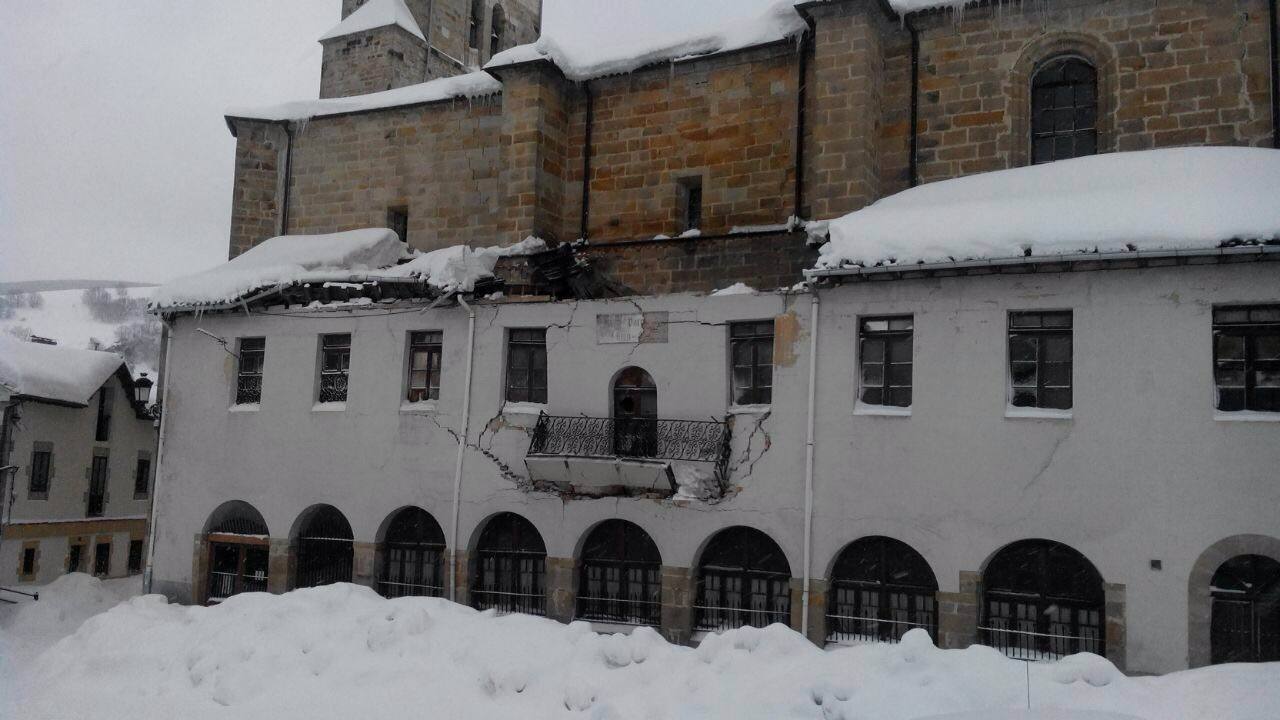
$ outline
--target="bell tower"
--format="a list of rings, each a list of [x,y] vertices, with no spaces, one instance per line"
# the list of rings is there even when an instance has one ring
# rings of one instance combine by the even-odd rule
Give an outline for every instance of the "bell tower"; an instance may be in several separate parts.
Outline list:
[[[542,0],[342,0],[342,21],[319,39],[324,48],[320,97],[325,98],[366,94],[419,83],[431,79],[462,74],[478,69],[497,52],[538,40],[541,30]]]

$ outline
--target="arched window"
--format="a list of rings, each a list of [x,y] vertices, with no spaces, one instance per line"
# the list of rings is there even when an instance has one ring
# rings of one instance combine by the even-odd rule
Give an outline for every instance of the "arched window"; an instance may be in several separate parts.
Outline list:
[[[1032,77],[1031,100],[1031,125],[1032,163],[1036,164],[1096,154],[1098,143],[1098,76],[1095,67],[1084,59],[1074,56],[1053,58],[1039,66]]]
[[[472,0],[469,18],[468,35],[468,44],[471,49],[480,49],[480,40],[483,17],[484,4],[483,0]]]
[[[546,549],[540,534],[528,520],[514,513],[504,512],[490,519],[479,537],[473,574],[472,605],[481,610],[493,608],[502,613],[515,612],[544,616],[546,598],[545,579]]]
[[[907,544],[891,538],[877,536],[860,539],[847,546],[838,557],[832,572],[828,612],[828,641],[844,643],[857,642],[895,642],[911,628],[922,627],[936,638],[936,595],[938,587],[934,574],[925,559]]]
[[[1210,642],[1212,663],[1280,661],[1280,562],[1268,557],[1257,555],[1241,555],[1228,560],[1217,569],[1211,580],[1212,605]]]
[[[310,510],[307,517],[303,520],[298,540],[297,571],[296,588],[314,587],[339,582],[350,582],[352,578],[353,558],[353,534],[350,524],[340,511],[330,505],[321,505]]]
[[[581,619],[619,623],[656,626],[660,624],[661,557],[655,543],[645,531],[633,523],[623,520],[609,520],[599,524],[588,536],[582,550],[576,615]]]
[[[499,52],[502,48],[502,44],[505,31],[505,13],[500,4],[495,4],[491,12],[490,41],[489,56],[491,57]]]
[[[382,565],[378,591],[387,598],[406,596],[441,596],[444,588],[443,559],[445,544],[443,532],[434,518],[422,508],[408,507],[397,512],[388,525],[382,548]]]
[[[761,627],[774,623],[790,624],[790,571],[788,562],[779,546],[761,531],[738,525],[721,531],[710,540],[699,561],[694,623],[697,630],[725,630],[747,625]]]
[[[222,505],[212,513],[205,529],[209,550],[206,602],[210,604],[218,603],[233,595],[245,592],[263,592],[267,590],[269,550],[269,535],[266,523],[259,512],[246,502],[230,501]]]
[[[992,559],[983,575],[983,642],[1012,657],[1024,659],[1059,658],[1079,651],[1105,655],[1105,593],[1101,576],[1085,557],[1066,545],[1046,540],[1025,540],[1006,546]]]
[[[644,370],[638,367],[628,367],[621,371],[613,383],[614,453],[621,457],[655,457],[658,452],[657,391],[652,377]]]

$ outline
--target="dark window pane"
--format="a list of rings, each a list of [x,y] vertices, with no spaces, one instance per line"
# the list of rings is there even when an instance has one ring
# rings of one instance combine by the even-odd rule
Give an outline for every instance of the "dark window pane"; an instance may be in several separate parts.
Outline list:
[[[1274,335],[1260,335],[1256,336],[1254,358],[1257,360],[1275,360],[1280,359],[1280,334]]]
[[[888,366],[888,385],[892,387],[910,387],[912,378],[912,364],[908,363],[892,365]]]
[[[1221,334],[1216,337],[1217,343],[1217,347],[1216,354],[1218,359],[1243,360],[1245,353],[1245,341],[1243,336],[1233,335]]]
[[[865,339],[862,344],[862,360],[865,362],[883,362],[885,354],[885,341],[882,339]]]
[[[880,405],[884,404],[884,390],[880,387],[868,387],[864,385],[862,392],[862,402],[867,404]]]
[[[1011,364],[1011,379],[1015,387],[1035,387],[1037,383],[1037,365],[1033,362],[1015,362]]]
[[[1036,394],[1034,390],[1024,389],[1018,389],[1013,393],[1012,404],[1016,407],[1036,407]]]
[[[912,402],[912,387],[902,387],[900,388],[893,388],[889,390],[889,399],[886,404],[899,407],[909,407]]]
[[[1218,366],[1215,373],[1216,382],[1221,387],[1236,387],[1243,388],[1245,375],[1243,364],[1233,364],[1229,365],[1224,363]]]
[[[868,363],[863,365],[862,374],[862,382],[864,386],[883,386],[884,382],[884,365]]]

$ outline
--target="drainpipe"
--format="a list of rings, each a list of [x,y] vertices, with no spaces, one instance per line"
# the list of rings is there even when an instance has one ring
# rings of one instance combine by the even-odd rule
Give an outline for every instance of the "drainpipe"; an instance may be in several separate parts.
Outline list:
[[[1271,94],[1271,104],[1273,127],[1273,145],[1276,149],[1280,149],[1280,28],[1280,12],[1277,7],[1277,0],[1270,0],[1269,5],[1270,56]]]
[[[579,238],[585,240],[588,236],[589,206],[589,190],[591,167],[593,119],[594,115],[594,98],[588,81],[584,81],[583,86],[586,100],[583,157],[582,173],[583,177],[580,226]]]
[[[285,171],[281,205],[281,224],[280,235],[288,235],[290,201],[290,191],[293,144],[294,138],[290,121],[283,121],[282,126],[287,138],[285,164],[284,173]]]
[[[158,497],[163,473],[164,444],[169,408],[167,398],[171,382],[168,374],[171,355],[173,328],[166,323],[164,327],[164,350],[161,360],[160,382],[162,387],[160,405],[161,410],[157,446],[155,479],[151,491],[146,559],[143,581],[143,593],[149,595],[152,591],[154,553],[158,521]]]
[[[815,443],[815,419],[816,373],[818,359],[819,311],[819,295],[816,287],[811,290],[810,349],[806,429],[806,447],[804,500],[805,506],[803,552],[802,607],[801,625],[803,634],[808,638],[809,630],[812,536],[813,504],[813,486]]]
[[[919,33],[909,15],[903,18],[910,35],[911,55],[910,103],[909,152],[909,187],[915,187],[919,184],[917,155],[918,143],[919,83],[919,62],[920,56]]]
[[[456,297],[459,303],[468,312],[468,333],[463,407],[460,434],[455,464],[450,547],[450,600],[457,603],[457,581],[458,533],[460,510],[460,499],[462,475],[466,442],[469,431],[469,421],[472,386],[472,379],[475,327],[476,313],[460,294]]]
[[[795,146],[795,179],[793,205],[793,216],[800,219],[803,206],[804,162],[804,139],[806,119],[808,52],[812,39],[816,31],[814,21],[805,13],[804,18],[807,28],[800,42],[798,65],[797,108]]]

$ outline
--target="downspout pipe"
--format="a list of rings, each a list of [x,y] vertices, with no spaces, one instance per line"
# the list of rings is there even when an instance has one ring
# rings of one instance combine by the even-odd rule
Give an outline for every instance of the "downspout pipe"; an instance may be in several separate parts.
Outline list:
[[[455,464],[452,506],[451,537],[449,545],[450,563],[449,586],[450,590],[449,599],[457,603],[458,547],[461,485],[466,443],[469,431],[469,422],[472,388],[472,380],[476,315],[474,310],[460,294],[456,299],[468,314],[468,327],[463,407],[460,434]]]
[[[811,306],[808,389],[806,427],[806,447],[804,485],[804,514],[803,569],[801,607],[801,632],[808,638],[810,623],[810,601],[813,505],[813,491],[815,447],[816,380],[817,376],[820,298],[816,287],[811,287]]]
[[[289,226],[290,198],[290,192],[292,169],[292,160],[294,137],[291,122],[285,121],[281,124],[287,137],[285,162],[281,206],[281,224],[280,235],[287,235]]]
[[[816,31],[814,20],[806,13],[802,13],[807,28],[800,42],[798,64],[797,107],[795,145],[795,174],[793,208],[793,216],[801,219],[804,206],[804,188],[805,156],[804,152],[807,94],[808,55]]]
[[[153,578],[154,554],[159,516],[159,505],[158,500],[163,472],[165,434],[169,415],[168,392],[171,384],[169,375],[172,348],[173,328],[166,323],[164,327],[164,351],[161,360],[160,382],[162,387],[160,406],[161,410],[157,446],[155,478],[150,496],[146,561],[143,580],[143,594],[152,594]]]
[[[594,98],[589,81],[584,81],[583,86],[586,101],[584,125],[581,207],[579,239],[587,240],[588,236],[590,193],[593,125],[594,119]]]
[[[918,159],[919,77],[919,66],[920,54],[919,33],[910,16],[906,15],[903,19],[910,36],[911,69],[910,86],[909,139],[909,187],[915,187],[919,184]]]
[[[1271,87],[1271,110],[1273,126],[1273,147],[1280,150],[1280,26],[1280,11],[1277,6],[1277,0],[1269,0],[1270,65]]]

